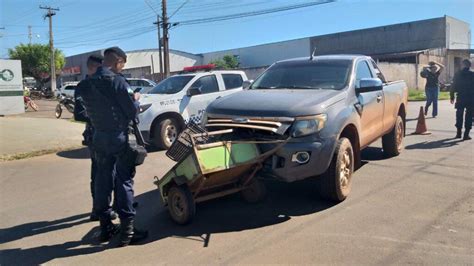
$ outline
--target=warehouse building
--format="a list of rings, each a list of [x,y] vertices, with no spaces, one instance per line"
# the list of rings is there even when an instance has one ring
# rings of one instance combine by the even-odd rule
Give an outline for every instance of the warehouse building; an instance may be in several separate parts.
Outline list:
[[[389,80],[404,79],[410,88],[423,88],[425,80],[419,77],[419,72],[428,62],[434,60],[447,66],[440,78],[442,82],[448,83],[452,80],[454,73],[460,69],[462,60],[469,57],[472,52],[471,45],[471,33],[469,24],[455,18],[446,16],[437,18],[365,29],[311,37],[235,49],[199,54],[193,54],[172,50],[170,56],[171,72],[176,72],[187,66],[207,64],[226,55],[232,55],[239,59],[240,67],[245,70],[250,79],[254,79],[267,67],[277,61],[292,58],[309,56],[314,50],[317,55],[334,54],[363,54],[371,56],[378,61],[381,69]],[[142,50],[127,52],[129,59],[127,63],[125,73],[134,77],[151,77],[159,80],[159,64],[157,49]],[[67,57],[64,75],[72,74],[73,78],[78,79],[83,78],[85,71],[85,60],[90,53]]]

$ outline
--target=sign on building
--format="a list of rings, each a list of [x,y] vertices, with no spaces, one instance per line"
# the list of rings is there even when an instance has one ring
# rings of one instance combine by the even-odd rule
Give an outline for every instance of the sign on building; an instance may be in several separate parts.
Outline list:
[[[6,115],[24,113],[23,89],[22,78],[21,60],[8,60],[0,59],[0,115]]]

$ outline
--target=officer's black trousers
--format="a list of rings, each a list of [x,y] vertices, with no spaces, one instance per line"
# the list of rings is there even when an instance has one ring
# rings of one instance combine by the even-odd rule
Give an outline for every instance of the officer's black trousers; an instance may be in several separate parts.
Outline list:
[[[473,110],[472,106],[470,107],[468,107],[458,106],[456,112],[456,125],[455,123],[456,128],[461,129],[462,129],[463,125],[463,114],[465,119],[465,122],[464,120],[465,125],[464,126],[466,130],[470,130],[472,127],[472,120]]]
[[[97,131],[94,135],[94,145],[98,171],[95,179],[94,208],[99,216],[104,219],[110,219],[110,210],[111,212],[110,201],[112,192],[114,192],[115,201],[118,214],[121,220],[126,219],[132,219],[135,215],[135,210],[133,207],[134,194],[133,185],[133,177],[135,173],[135,169],[134,162],[129,160],[126,156],[126,150],[128,146],[128,141],[126,132],[103,132]]]
[[[95,191],[95,180],[97,173],[97,164],[96,155],[92,147],[89,147],[90,154],[91,160],[91,175],[90,186],[92,199],[94,199]]]

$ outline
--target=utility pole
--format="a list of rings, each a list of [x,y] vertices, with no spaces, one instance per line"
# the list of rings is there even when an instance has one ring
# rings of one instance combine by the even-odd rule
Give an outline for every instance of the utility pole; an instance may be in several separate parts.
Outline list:
[[[57,8],[51,8],[50,6],[46,7],[44,6],[40,6],[40,9],[44,9],[49,11],[44,15],[44,19],[49,18],[49,32],[50,40],[49,45],[50,43],[51,61],[51,75],[50,73],[51,81],[51,90],[53,93],[56,89],[56,82],[55,61],[54,44],[53,40],[52,19],[53,16],[57,14],[53,11],[59,11],[59,9]]]
[[[159,60],[159,66],[160,76],[160,80],[164,79],[163,78],[163,67],[162,50],[162,42],[161,37],[160,20],[158,13],[157,15],[157,21],[153,24],[156,24],[157,25],[158,39]]]
[[[163,38],[164,58],[164,68],[165,76],[163,77],[167,78],[168,77],[170,73],[169,50],[169,42],[168,44],[169,39],[168,30],[169,30],[169,26],[167,14],[167,5],[166,0],[162,0],[162,14],[163,24],[162,22],[163,28]]]
[[[30,25],[28,25],[28,31],[29,45],[33,44],[32,43],[32,26]]]

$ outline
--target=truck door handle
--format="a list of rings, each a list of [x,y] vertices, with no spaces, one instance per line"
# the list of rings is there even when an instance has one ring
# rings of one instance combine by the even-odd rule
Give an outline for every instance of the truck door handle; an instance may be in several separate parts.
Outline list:
[[[382,96],[380,95],[378,96],[377,96],[376,100],[377,98],[377,102],[381,102],[382,100]]]

